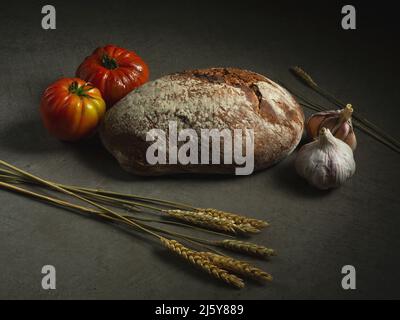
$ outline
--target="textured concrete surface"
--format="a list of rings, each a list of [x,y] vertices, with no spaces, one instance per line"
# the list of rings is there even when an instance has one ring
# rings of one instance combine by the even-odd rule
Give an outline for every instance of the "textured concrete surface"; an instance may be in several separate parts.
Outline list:
[[[66,183],[87,185],[178,200],[200,206],[215,207],[267,219],[273,226],[254,239],[278,250],[279,256],[269,262],[259,264],[274,275],[276,281],[264,287],[251,284],[239,292],[216,282],[166,253],[152,240],[0,189],[0,299],[100,298],[145,299],[203,298],[210,299],[400,298],[399,177],[399,155],[358,132],[359,147],[356,152],[357,170],[355,177],[340,189],[329,192],[318,192],[310,187],[294,173],[292,156],[269,170],[247,177],[183,177],[141,178],[125,174],[96,140],[73,144],[62,143],[47,135],[40,122],[38,110],[39,97],[46,86],[59,77],[72,76],[80,61],[97,46],[112,43],[135,50],[149,63],[152,80],[164,74],[185,69],[215,66],[232,66],[250,69],[290,84],[315,101],[324,102],[295,81],[286,69],[293,64],[304,66],[324,86],[346,101],[351,101],[357,109],[394,136],[400,137],[398,93],[399,49],[395,47],[396,23],[389,14],[391,7],[383,7],[378,16],[363,5],[358,8],[358,31],[340,30],[340,3],[315,6],[305,2],[301,5],[265,3],[262,8],[254,4],[220,4],[202,3],[138,4],[133,1],[92,2],[50,1],[57,8],[57,31],[44,31],[40,26],[42,1],[24,2],[17,0],[0,8],[0,150],[1,158],[41,176]],[[41,267],[46,264],[55,265],[57,272],[57,291],[41,290]],[[357,269],[357,290],[347,292],[341,288],[341,267],[350,264]]]

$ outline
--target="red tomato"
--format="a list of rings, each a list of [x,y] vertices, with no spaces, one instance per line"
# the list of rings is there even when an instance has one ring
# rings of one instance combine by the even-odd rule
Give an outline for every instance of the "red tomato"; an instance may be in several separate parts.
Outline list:
[[[63,78],[50,85],[45,91],[41,100],[40,111],[44,125],[50,133],[61,140],[68,141],[74,141],[88,136],[93,133],[104,116],[106,108],[104,100],[102,99],[100,91],[91,84],[77,78]]]
[[[134,52],[112,45],[106,45],[108,46],[97,48],[92,55],[88,56],[77,69],[76,76],[94,84],[100,91],[109,109],[112,106],[131,91],[148,81],[149,77],[149,70],[145,62]]]

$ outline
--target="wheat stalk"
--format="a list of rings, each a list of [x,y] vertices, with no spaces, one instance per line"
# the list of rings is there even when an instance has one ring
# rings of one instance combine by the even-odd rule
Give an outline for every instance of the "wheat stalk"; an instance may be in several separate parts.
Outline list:
[[[226,270],[220,268],[214,264],[207,258],[203,256],[196,251],[190,249],[175,240],[171,240],[161,237],[160,240],[163,246],[164,246],[169,250],[204,271],[218,279],[219,279],[235,287],[239,288],[243,288],[244,284],[243,280],[236,276],[227,272]]]
[[[229,219],[225,217],[216,217],[195,211],[177,210],[164,210],[165,213],[174,218],[193,224],[217,230],[233,233],[257,233],[261,231],[250,224],[246,223],[237,224],[235,221]]]
[[[233,258],[229,257],[223,256],[209,252],[202,252],[201,255],[206,258],[210,260],[211,262],[217,266],[234,273],[260,281],[272,281],[272,276],[268,273],[244,261],[237,260]]]
[[[215,244],[218,246],[234,251],[251,255],[258,257],[265,258],[276,255],[276,254],[275,250],[256,244],[250,242],[246,242],[244,241],[225,239],[227,240],[217,241]]]
[[[249,225],[257,229],[261,229],[266,227],[270,225],[265,221],[244,216],[232,213],[219,210],[211,208],[206,208],[204,209],[200,208],[196,209],[198,210],[198,214],[202,214],[223,219],[228,219],[234,221],[234,223],[239,225],[241,224],[245,225]]]
[[[152,198],[140,197],[136,199],[136,196],[132,196],[133,199],[125,200],[129,195],[94,189],[72,186],[51,182],[51,188],[75,194],[97,202],[133,211],[140,211],[141,208],[149,209],[153,211],[166,213],[177,219],[183,220],[188,223],[200,225],[204,227],[232,233],[257,233],[269,224],[264,221],[247,217],[210,208],[205,209],[193,208],[193,210],[177,208],[168,210],[160,208],[167,205],[172,206],[172,202],[163,200],[156,204],[157,200]],[[42,179],[40,181],[20,172],[6,170],[0,168],[0,177],[8,180],[25,182],[42,185],[45,183],[49,188],[49,182]],[[152,204],[143,203],[139,201],[151,201],[146,199],[151,199]]]
[[[385,132],[380,128],[376,125],[357,112],[353,116],[355,126],[362,130],[362,131],[393,150],[400,153],[400,142],[395,138]],[[301,68],[296,66],[289,69],[299,80],[312,89],[317,93],[335,105],[340,108],[344,108],[347,105],[341,101],[332,94],[319,86],[309,74]],[[301,99],[305,101],[307,100]]]
[[[239,232],[246,233],[255,233],[268,224],[266,222],[214,209],[183,209],[179,208],[167,210],[160,208],[167,205],[172,206],[171,202],[144,197],[137,200],[141,201],[144,199],[152,204],[150,205],[137,202],[135,196],[128,198],[128,195],[111,192],[64,185],[48,181],[18,168],[0,159],[0,187],[59,206],[76,211],[93,214],[111,221],[122,223],[153,236],[159,240],[168,249],[209,274],[239,289],[245,286],[243,280],[214,263],[204,255],[195,250],[186,247],[174,240],[168,240],[159,234],[175,238],[181,238],[197,246],[201,246],[208,255],[215,251],[218,264],[224,263],[233,270],[236,262],[237,273],[243,273],[248,276],[257,277],[262,277],[262,270],[234,259],[221,261],[223,254],[209,246],[227,247],[226,242],[199,238],[146,224],[148,223],[166,223],[181,226],[190,226],[189,224],[198,224],[205,227],[235,233]],[[169,221],[160,221],[139,216],[128,216],[108,207],[128,209],[138,211],[135,213],[144,213],[143,209],[153,209],[163,214],[167,214],[178,219],[184,220],[185,224]],[[20,186],[26,185],[50,189],[83,202],[93,207],[88,207],[33,191]],[[215,231],[208,231],[221,235]],[[268,277],[264,273],[264,279]]]

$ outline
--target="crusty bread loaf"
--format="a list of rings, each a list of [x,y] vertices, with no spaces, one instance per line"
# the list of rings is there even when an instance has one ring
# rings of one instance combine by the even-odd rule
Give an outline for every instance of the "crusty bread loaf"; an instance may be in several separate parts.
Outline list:
[[[301,139],[304,125],[304,117],[302,109],[292,96],[282,87],[265,77],[256,73],[244,70],[229,68],[212,68],[200,70],[192,70],[165,76],[144,85],[133,91],[108,111],[100,130],[100,135],[104,145],[127,171],[141,175],[157,175],[189,172],[200,173],[235,173],[235,164],[185,165],[179,164],[150,165],[146,159],[146,150],[153,143],[146,140],[146,134],[152,129],[168,130],[169,121],[177,121],[178,129],[189,128],[199,131],[203,129],[254,129],[254,170],[267,168],[285,157],[293,151]]]

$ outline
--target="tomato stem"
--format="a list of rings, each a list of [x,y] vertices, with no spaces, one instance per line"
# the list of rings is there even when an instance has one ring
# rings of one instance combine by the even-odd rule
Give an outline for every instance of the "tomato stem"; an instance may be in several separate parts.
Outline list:
[[[79,86],[77,81],[73,81],[69,87],[69,91],[70,93],[75,94],[79,96],[83,96],[88,97],[87,92],[91,90],[93,88],[90,84],[89,86],[86,82],[84,85],[80,86]]]
[[[112,69],[116,69],[118,67],[118,63],[117,62],[114,58],[110,58],[107,54],[104,54],[102,58],[102,65],[106,68],[112,70]]]

